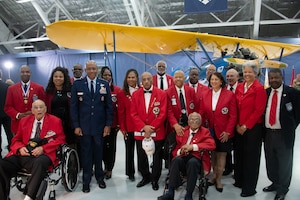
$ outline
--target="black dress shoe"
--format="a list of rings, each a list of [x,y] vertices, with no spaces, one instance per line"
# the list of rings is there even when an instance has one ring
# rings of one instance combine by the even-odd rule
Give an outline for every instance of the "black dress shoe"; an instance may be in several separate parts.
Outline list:
[[[99,180],[98,183],[98,184],[101,189],[105,189],[106,188],[106,184],[103,180]]]
[[[152,184],[152,189],[156,191],[157,190],[159,189],[159,186],[157,181],[154,181],[150,184]]]
[[[217,185],[215,185],[216,190],[221,193],[223,192],[223,187],[219,188],[218,189]]]
[[[174,200],[174,197],[169,196],[171,195],[165,194],[163,195],[158,197],[157,200]]]
[[[105,179],[110,179],[112,176],[112,171],[106,171],[105,175]]]
[[[275,198],[273,199],[276,200],[284,200],[285,199],[285,195],[283,194],[276,194]]]
[[[276,190],[276,188],[272,183],[271,185],[263,188],[263,191],[266,192],[271,192]]]
[[[144,178],[135,186],[139,188],[140,187],[142,187],[150,182],[149,179],[144,179]]]
[[[255,191],[251,193],[241,193],[240,196],[243,197],[249,197],[254,195],[258,192]]]
[[[90,191],[90,189],[89,185],[87,185],[83,184],[82,192],[85,193],[89,193]]]
[[[135,181],[135,179],[134,175],[129,175],[128,177],[130,181]]]

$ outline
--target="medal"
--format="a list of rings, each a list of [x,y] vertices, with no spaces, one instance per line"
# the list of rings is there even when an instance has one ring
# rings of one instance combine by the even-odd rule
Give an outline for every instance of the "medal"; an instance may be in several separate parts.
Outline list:
[[[28,103],[28,99],[26,98],[24,98],[24,104],[27,104]]]

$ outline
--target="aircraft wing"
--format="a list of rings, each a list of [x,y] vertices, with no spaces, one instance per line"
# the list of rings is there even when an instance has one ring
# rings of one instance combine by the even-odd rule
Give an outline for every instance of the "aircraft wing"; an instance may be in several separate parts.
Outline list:
[[[255,52],[259,58],[263,58],[266,56],[270,59],[280,58],[282,48],[284,48],[282,56],[287,56],[300,50],[300,45],[296,45],[283,43],[265,41],[223,36],[201,33],[181,31],[161,29],[162,28],[154,28],[114,24],[98,22],[94,22],[75,20],[67,20],[63,21],[59,21],[51,24],[46,27],[47,36],[51,39],[50,40],[58,45],[68,48],[86,50],[104,50],[104,44],[106,47],[107,51],[113,51],[115,43],[117,52],[134,52],[160,54],[171,54],[183,50],[200,50],[196,41],[197,37],[201,41],[207,51],[221,54],[222,51],[226,51],[229,54],[233,54],[239,43],[239,48],[249,48],[251,52]],[[113,31],[115,35],[115,39],[113,36]]]

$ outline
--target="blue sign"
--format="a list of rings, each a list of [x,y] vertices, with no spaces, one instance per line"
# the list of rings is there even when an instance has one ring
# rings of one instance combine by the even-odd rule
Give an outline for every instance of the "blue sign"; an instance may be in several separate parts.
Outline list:
[[[201,13],[206,12],[213,12],[222,11],[226,11],[228,10],[227,5],[227,0],[185,0],[184,3],[184,13],[189,14]]]

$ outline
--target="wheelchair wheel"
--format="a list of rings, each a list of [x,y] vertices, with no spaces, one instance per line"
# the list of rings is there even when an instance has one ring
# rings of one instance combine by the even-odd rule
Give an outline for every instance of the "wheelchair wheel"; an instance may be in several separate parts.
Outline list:
[[[80,170],[79,164],[79,160],[77,152],[73,149],[68,147],[64,147],[64,152],[63,150],[64,156],[63,154],[62,169],[62,182],[66,190],[67,191],[71,192],[74,191],[77,185],[78,181],[78,174]]]

